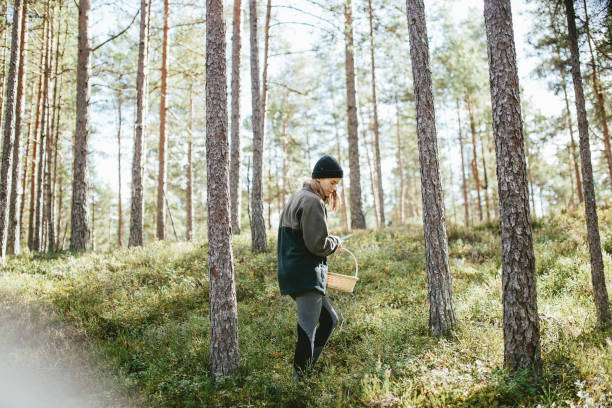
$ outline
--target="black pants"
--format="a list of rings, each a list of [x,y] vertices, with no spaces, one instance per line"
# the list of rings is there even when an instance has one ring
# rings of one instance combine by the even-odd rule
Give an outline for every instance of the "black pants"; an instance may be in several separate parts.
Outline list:
[[[318,359],[331,334],[337,325],[338,321],[338,317],[333,307],[326,296],[317,291],[310,291],[293,297],[297,304],[298,320],[297,331],[298,339],[296,345],[294,359],[294,376],[298,379],[307,369],[311,369]]]

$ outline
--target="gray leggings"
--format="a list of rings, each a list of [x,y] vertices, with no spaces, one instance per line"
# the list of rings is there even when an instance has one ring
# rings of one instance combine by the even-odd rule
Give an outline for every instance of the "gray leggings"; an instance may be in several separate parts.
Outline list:
[[[326,296],[317,291],[312,291],[293,296],[297,306],[298,320],[297,330],[298,338],[296,345],[294,360],[294,371],[296,374],[314,366],[320,355],[331,334],[337,325],[338,321],[338,317],[333,307]]]

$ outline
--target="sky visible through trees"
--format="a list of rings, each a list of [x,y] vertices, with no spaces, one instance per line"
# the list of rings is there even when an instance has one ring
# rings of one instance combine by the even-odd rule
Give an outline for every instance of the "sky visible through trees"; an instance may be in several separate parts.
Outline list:
[[[325,153],[340,156],[348,177],[348,162],[342,2],[298,1],[292,2],[272,1],[267,81],[267,102],[264,129],[263,186],[264,216],[267,228],[274,228],[286,196],[301,185],[318,157]],[[449,2],[434,0],[426,8],[442,184],[447,220],[464,223],[461,164],[457,108],[461,125],[471,223],[498,217],[495,163],[488,97],[487,60],[482,2],[473,0]],[[133,149],[139,14],[137,4],[114,2],[92,2],[90,37],[92,56],[89,154],[92,224],[100,249],[113,247],[118,217],[118,114],[121,110],[121,175],[124,230],[127,226]],[[186,234],[187,139],[193,135],[193,237],[206,237],[205,109],[204,100],[205,68],[205,6],[192,0],[179,0],[169,6],[169,35],[167,113],[166,239],[175,240]],[[420,222],[420,180],[416,143],[416,126],[405,5],[387,0],[372,1],[376,70],[376,88],[386,223],[397,223],[401,206],[407,217]],[[566,104],[562,94],[551,92],[558,75],[545,69],[550,52],[535,47],[546,31],[533,12],[543,5],[537,0],[522,0],[513,3],[514,27],[530,176],[531,212],[538,217],[577,199],[575,175],[568,174],[573,165],[567,149],[567,126],[560,123]],[[357,106],[363,210],[368,228],[378,224],[379,204],[374,202],[376,163],[374,143],[368,1],[353,1]],[[144,167],[144,241],[155,238],[155,229],[161,75],[163,4],[153,3],[151,13],[149,72]],[[59,49],[63,54],[59,100],[63,108],[60,121],[60,162],[56,176],[64,184],[61,220],[67,220],[71,177],[71,146],[74,88],[72,57],[76,60],[76,20],[74,4],[66,6],[56,31],[60,34]],[[249,26],[248,10],[242,3],[242,26],[240,110],[242,221],[247,228],[252,214],[248,197],[253,176],[252,149]],[[604,205],[612,198],[604,177],[601,138],[596,135],[593,150],[597,193]],[[40,20],[32,19],[28,76],[33,82],[40,53]],[[259,72],[263,72],[266,3],[259,2]],[[29,121],[36,102],[36,90],[26,89],[25,119]],[[332,228],[344,225],[342,210],[329,218]],[[602,71],[603,94],[609,93],[607,71]],[[225,21],[232,20],[232,4],[225,2]],[[601,11],[593,7],[593,20],[601,25]],[[584,55],[585,79],[590,79],[588,57]],[[397,169],[399,151],[402,156],[403,174]],[[188,130],[191,99],[194,119]],[[231,29],[226,29],[226,44],[231,44]],[[400,190],[404,191],[403,205],[397,205]],[[580,52],[589,52],[583,37]],[[597,115],[587,99],[589,115]],[[573,95],[568,98],[573,118]],[[601,132],[595,119],[594,132]],[[593,92],[587,84],[587,97]],[[349,177],[342,183],[349,188]]]
[[[294,2],[273,2],[271,42],[279,38],[284,38],[291,48],[285,51],[286,55],[271,55],[269,67],[271,79],[277,77],[281,72],[286,61],[308,53],[314,43],[319,39],[321,30],[312,26],[326,27],[330,25],[320,20],[330,18],[306,0]],[[531,75],[537,61],[528,42],[530,26],[532,19],[527,11],[535,6],[520,2],[513,2],[514,27],[517,46],[518,69],[525,102],[540,110],[543,115],[555,114],[562,109],[562,100],[554,96],[547,88],[545,83]],[[116,116],[111,106],[104,110],[97,109],[96,105],[105,103],[106,95],[99,93],[92,95],[92,120],[95,131],[91,138],[92,160],[95,178],[106,185],[115,193],[118,188],[116,179],[117,157],[117,146],[114,142],[116,131]],[[137,10],[137,5],[123,3],[120,8],[108,5],[101,7],[92,15],[92,44],[100,43],[106,36],[116,33],[129,24]],[[436,94],[437,122],[441,155],[446,158],[445,166],[452,166],[454,175],[459,175],[459,150],[454,141],[457,130],[455,112],[440,104]],[[470,15],[482,16],[482,2],[471,0],[463,0],[452,3],[437,1],[428,6],[426,13],[428,20],[432,20],[438,8],[446,8],[456,21],[462,21]],[[249,54],[247,29],[248,19],[243,10],[242,78],[241,109],[243,119],[250,114],[250,78],[247,63]],[[126,109],[122,133],[126,135],[122,148],[123,191],[129,192],[133,123],[130,110]],[[440,43],[440,24],[430,24],[429,33],[433,58]],[[460,178],[453,178],[454,191],[448,195],[448,179],[444,186],[447,204],[449,199],[459,200]],[[389,174],[396,160],[394,154],[382,154],[383,175]],[[195,94],[194,115],[204,117],[203,100],[204,96]],[[392,118],[395,113],[388,105],[380,107],[382,117]],[[367,63],[368,49],[364,46],[356,58],[363,64]],[[195,134],[195,144],[203,145],[204,135],[202,126]],[[553,160],[554,145],[545,147],[543,158]],[[179,46],[170,43],[170,61],[174,60]],[[170,9],[171,20],[177,21],[182,14],[180,10]],[[404,53],[397,56],[406,60],[406,72],[399,75],[409,75],[407,47]],[[250,139],[250,131],[243,126],[240,131],[244,141]],[[382,136],[384,146],[389,146],[392,133],[388,132]],[[387,177],[383,177],[384,190],[389,192],[392,181]],[[159,67],[150,67],[152,78],[159,77]],[[192,20],[203,19],[205,11],[203,6],[199,15],[191,16]],[[229,3],[225,7],[226,19],[231,20],[231,9]],[[177,134],[172,129],[172,114],[170,114],[169,134],[171,138]],[[356,17],[358,22],[366,24],[366,15],[362,13]],[[161,40],[161,29],[152,28],[160,38],[153,37],[151,42]],[[157,134],[157,126],[149,125],[149,133]],[[117,16],[117,20],[103,17],[107,12]],[[196,51],[204,53],[205,43],[202,37],[201,48]],[[338,87],[343,87],[344,78],[338,77]],[[129,29],[136,35],[137,21]],[[302,178],[307,178],[309,169],[305,168]],[[536,214],[541,215],[541,207],[536,205]],[[314,153],[311,157],[311,167],[317,157]],[[231,37],[231,30],[226,30],[229,42]],[[306,11],[312,15],[297,11],[293,8]],[[243,180],[247,171],[244,167],[242,173]],[[343,165],[348,168],[348,156]],[[177,205],[178,201],[171,201],[169,205]],[[488,82],[481,85],[488,88]],[[92,61],[96,64],[96,54]],[[484,53],[486,65],[486,49]],[[337,99],[342,95],[338,92]]]

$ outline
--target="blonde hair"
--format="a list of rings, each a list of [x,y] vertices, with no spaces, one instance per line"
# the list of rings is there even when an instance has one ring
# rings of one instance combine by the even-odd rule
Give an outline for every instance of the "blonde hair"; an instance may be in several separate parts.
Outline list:
[[[336,191],[332,192],[329,196],[325,196],[325,194],[321,185],[319,179],[310,179],[310,185],[313,191],[323,200],[325,204],[329,205],[332,211],[337,211],[340,206],[340,200]]]

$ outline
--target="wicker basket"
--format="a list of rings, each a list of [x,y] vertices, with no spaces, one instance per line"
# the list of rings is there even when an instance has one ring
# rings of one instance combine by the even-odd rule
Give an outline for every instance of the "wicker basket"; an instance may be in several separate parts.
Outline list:
[[[346,275],[328,272],[327,277],[327,288],[349,293],[353,292],[355,284],[359,280],[358,275],[358,264],[356,259],[354,255],[347,249],[343,248],[342,250],[347,252],[353,257],[355,264],[355,276]]]

